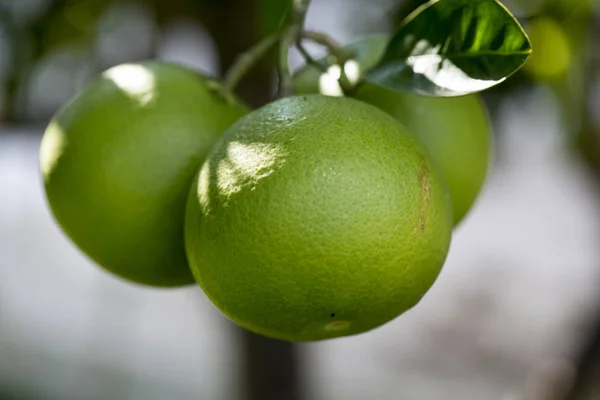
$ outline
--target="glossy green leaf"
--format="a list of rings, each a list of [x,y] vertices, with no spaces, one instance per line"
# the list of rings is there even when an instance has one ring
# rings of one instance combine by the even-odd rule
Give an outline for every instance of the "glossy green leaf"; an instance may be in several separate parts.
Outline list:
[[[396,34],[392,38],[379,64],[366,77],[367,81],[393,90],[414,92],[420,94],[443,97],[459,96],[482,91],[500,83],[524,65],[531,53],[531,46],[528,38],[523,29],[512,15],[502,4],[495,0],[431,0],[411,14],[403,23]]]

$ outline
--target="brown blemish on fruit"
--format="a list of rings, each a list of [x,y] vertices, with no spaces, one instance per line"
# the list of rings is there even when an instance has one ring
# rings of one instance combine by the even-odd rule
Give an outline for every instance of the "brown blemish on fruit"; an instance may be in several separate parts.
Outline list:
[[[425,232],[427,220],[427,211],[429,207],[431,192],[431,178],[429,168],[424,162],[419,177],[420,206],[420,208],[417,223],[415,227],[416,231],[421,234]]]
[[[325,330],[328,331],[337,331],[344,330],[350,327],[350,322],[346,321],[335,321],[325,325]]]

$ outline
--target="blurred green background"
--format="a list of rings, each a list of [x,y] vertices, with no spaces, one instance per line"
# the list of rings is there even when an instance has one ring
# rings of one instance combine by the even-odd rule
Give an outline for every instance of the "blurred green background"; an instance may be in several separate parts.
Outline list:
[[[600,400],[600,121],[600,2],[593,0],[503,0],[528,31],[535,51],[528,65],[503,84],[483,94],[493,122],[496,142],[494,168],[480,201],[462,225],[457,229],[448,261],[438,282],[418,307],[384,327],[364,335],[322,343],[294,345],[258,337],[233,326],[213,308],[198,287],[162,291],[131,285],[96,268],[67,241],[51,218],[43,197],[37,162],[39,142],[48,119],[88,81],[109,66],[149,58],[178,62],[220,77],[240,52],[277,28],[288,3],[283,0],[0,0],[0,400],[90,400],[94,399],[321,400],[397,399],[410,400]],[[422,0],[314,0],[306,22],[309,29],[326,31],[343,43],[367,34],[391,32]],[[277,83],[270,57],[245,78],[238,92],[251,104],[258,107],[271,99]],[[294,68],[302,66],[302,56],[292,51],[291,62]],[[320,47],[307,46],[316,56],[324,53]]]

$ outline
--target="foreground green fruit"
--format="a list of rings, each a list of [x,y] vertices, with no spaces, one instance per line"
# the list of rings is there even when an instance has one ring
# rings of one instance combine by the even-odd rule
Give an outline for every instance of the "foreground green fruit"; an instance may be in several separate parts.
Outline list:
[[[481,99],[476,95],[472,95],[453,98],[437,98],[408,93],[401,93],[363,82],[351,96],[376,106],[396,118],[421,141],[440,168],[448,184],[454,211],[454,225],[458,224],[469,211],[477,198],[485,182],[491,157],[491,136],[487,113]],[[348,76],[356,81],[377,64],[385,48],[386,38],[382,36],[372,36],[347,46],[356,54],[356,65],[348,72],[358,71],[359,76]],[[295,87],[298,93],[336,92],[334,80],[322,76],[316,68],[306,67],[296,74]]]
[[[186,198],[195,173],[220,134],[247,111],[243,105],[226,105],[208,87],[208,79],[183,67],[157,62],[122,65],[108,70],[55,116],[46,131],[41,145],[40,162],[49,204],[59,224],[78,247],[97,263],[114,274],[139,283],[158,286],[175,286],[194,282],[186,260],[183,239],[183,226]]]
[[[447,255],[452,229],[451,206],[444,183],[422,147],[395,119],[374,107],[354,99],[312,95],[285,98],[243,117],[227,131],[208,156],[191,190],[186,213],[185,235],[187,252],[194,275],[208,296],[220,310],[240,325],[259,334],[292,341],[312,341],[360,333],[382,325],[414,306],[434,283]]]

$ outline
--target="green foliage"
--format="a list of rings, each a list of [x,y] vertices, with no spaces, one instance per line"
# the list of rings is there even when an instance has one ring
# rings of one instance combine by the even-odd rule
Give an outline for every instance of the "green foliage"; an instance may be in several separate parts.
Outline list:
[[[286,0],[260,0],[260,21],[261,25],[260,30],[263,35],[270,35],[276,32],[281,27],[282,23],[290,8],[291,1]]]
[[[524,65],[531,53],[531,45],[523,29],[506,8],[496,0],[432,0],[413,12],[404,22],[390,41],[386,51],[379,64],[366,78],[370,82],[392,90],[413,92],[426,95],[445,97],[452,97],[482,91],[500,83]]]
[[[60,11],[50,16],[40,35],[42,42],[43,50],[46,52],[54,48],[62,46],[66,44],[84,44],[91,47],[97,33],[97,26],[98,18],[102,15],[106,8],[106,2],[99,0],[85,0],[65,4]]]

